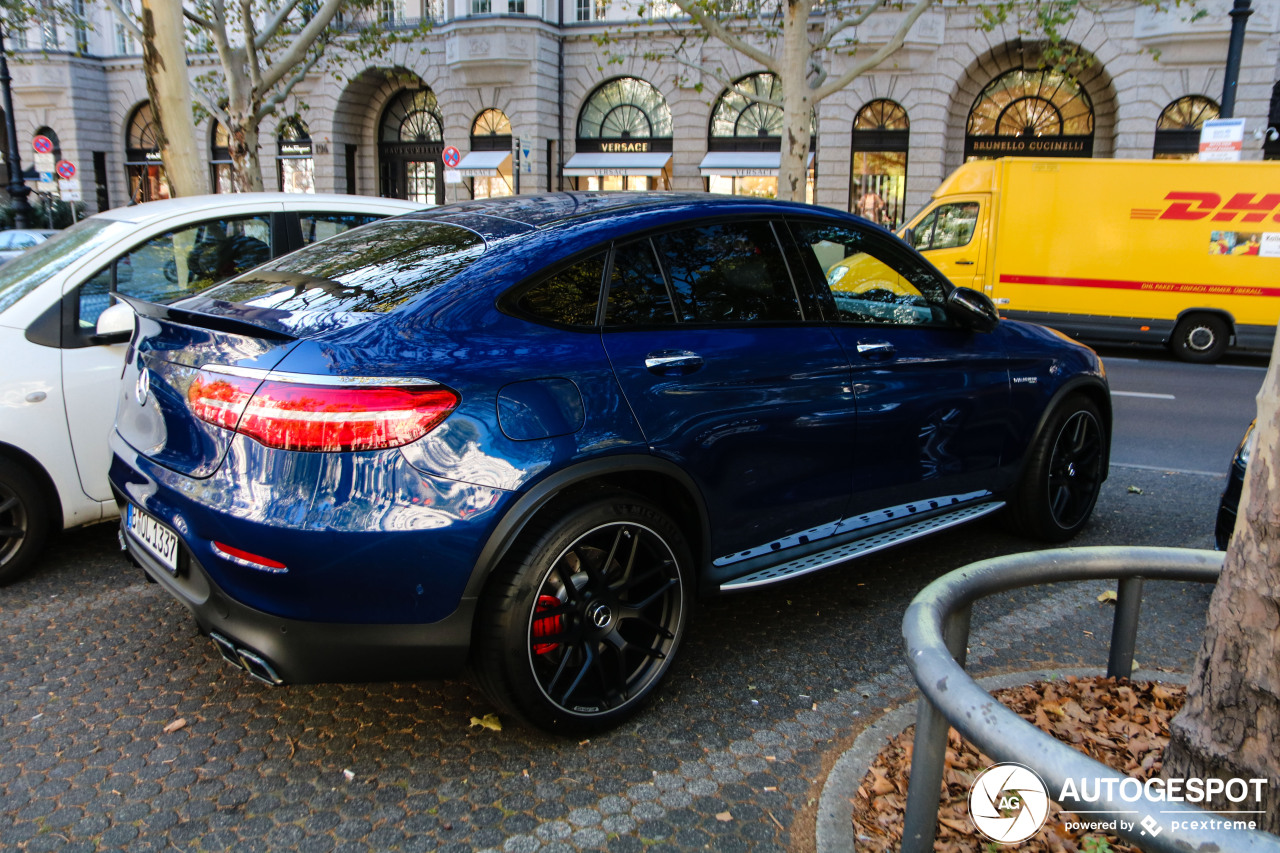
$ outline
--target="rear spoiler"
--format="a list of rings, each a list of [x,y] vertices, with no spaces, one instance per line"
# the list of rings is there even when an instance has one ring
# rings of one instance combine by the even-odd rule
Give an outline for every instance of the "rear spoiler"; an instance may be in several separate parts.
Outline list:
[[[118,293],[112,293],[116,298],[130,306],[138,315],[155,319],[189,326],[268,340],[285,342],[297,340],[296,336],[274,329],[255,324],[245,320],[229,316],[202,312],[180,307],[153,303]]]

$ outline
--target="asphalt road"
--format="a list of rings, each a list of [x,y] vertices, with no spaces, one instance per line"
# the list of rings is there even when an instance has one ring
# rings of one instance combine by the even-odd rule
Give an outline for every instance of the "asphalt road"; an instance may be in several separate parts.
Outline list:
[[[1215,365],[1186,364],[1149,352],[1139,357],[1129,350],[1102,350],[1112,392],[1116,428],[1111,457],[1113,465],[1165,471],[1224,473],[1245,429],[1256,413],[1255,398],[1266,372],[1267,360],[1261,357],[1236,356]]]
[[[869,720],[910,693],[911,683],[902,661],[900,618],[912,596],[931,579],[977,559],[1039,547],[988,520],[790,583],[698,604],[688,642],[654,705],[621,729],[578,742],[553,739],[509,723],[497,732],[469,725],[494,710],[468,681],[264,687],[223,663],[183,610],[119,557],[111,525],[59,536],[38,575],[0,592],[0,848],[27,850],[548,850],[805,850],[810,842],[816,804],[826,770]],[[1014,592],[983,602],[975,610],[970,662],[976,673],[1104,663],[1111,611],[1096,600],[1101,585],[1062,585]],[[1167,473],[1182,470],[1225,471],[1231,446],[1206,449],[1204,461],[1113,469],[1090,527],[1074,543],[1210,547],[1221,474]],[[1137,658],[1147,668],[1185,669],[1195,652],[1208,594],[1204,587],[1149,583]],[[1125,401],[1119,431],[1130,432],[1131,409]],[[1141,413],[1160,398],[1132,398]],[[1133,372],[1117,366],[1112,383]]]

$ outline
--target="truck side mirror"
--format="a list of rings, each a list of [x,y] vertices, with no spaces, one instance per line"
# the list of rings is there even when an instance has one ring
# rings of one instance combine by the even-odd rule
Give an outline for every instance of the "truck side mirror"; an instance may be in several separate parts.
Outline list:
[[[948,313],[961,324],[977,332],[993,332],[1001,320],[994,303],[984,293],[965,287],[957,287],[947,296],[946,305]]]
[[[914,229],[906,226],[900,233],[901,238],[910,246],[914,248],[915,246],[915,238]]]
[[[128,305],[118,301],[104,310],[97,320],[95,332],[91,339],[92,343],[96,345],[120,343],[125,343],[131,338],[135,323],[135,316],[133,311]]]

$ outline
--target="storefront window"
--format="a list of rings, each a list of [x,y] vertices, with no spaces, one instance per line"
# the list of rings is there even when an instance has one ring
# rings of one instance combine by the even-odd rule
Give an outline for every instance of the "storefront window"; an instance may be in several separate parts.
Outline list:
[[[1091,99],[1086,91],[1073,77],[1052,69],[1011,69],[990,82],[975,100],[968,118],[965,148],[965,158],[991,158],[1007,156],[1043,156],[1092,157],[1093,148],[1094,117]]]
[[[669,188],[672,144],[672,117],[666,99],[656,87],[646,81],[632,77],[623,77],[605,82],[587,98],[579,115],[575,154],[565,166],[564,176],[576,179],[576,188],[582,190],[641,190]]]
[[[160,154],[152,112],[148,101],[136,108],[128,123],[126,135],[126,171],[131,203],[140,203],[169,197],[169,189]]]
[[[211,188],[214,193],[229,193],[235,191],[232,176],[233,165],[229,148],[230,141],[228,132],[224,126],[215,120],[212,125],[211,153],[210,157],[211,171]]]
[[[442,123],[435,95],[429,88],[404,89],[390,100],[380,123],[379,145],[380,187],[382,196],[405,199],[422,203],[444,203],[441,155],[444,149]]]
[[[891,101],[881,99],[870,102],[861,109],[855,119],[852,140],[852,159],[849,210],[888,228],[898,228],[905,219],[905,197],[909,135],[909,124],[906,112],[901,106]]]
[[[712,109],[708,140],[708,153],[700,166],[709,192],[767,198],[777,198],[783,126],[782,87],[775,74],[764,72],[743,77],[721,94]],[[813,203],[815,178],[811,153],[806,182],[806,200]],[[815,149],[817,137],[816,116],[811,116],[811,151]]]
[[[1153,150],[1153,159],[1194,160],[1198,158],[1200,134],[1204,122],[1219,118],[1219,105],[1210,98],[1196,95],[1179,98],[1166,106],[1157,120]]]
[[[281,191],[293,193],[315,193],[315,173],[312,143],[306,124],[296,116],[286,119],[281,123],[277,137],[278,150],[277,159],[278,180]]]
[[[487,198],[508,196],[514,193],[510,154],[513,140],[511,124],[505,113],[497,109],[486,109],[479,114],[473,123],[470,139],[470,151],[474,154],[481,152],[495,152],[495,156],[487,158],[484,164],[478,168],[459,170],[472,181],[472,198]],[[473,159],[469,154],[462,165],[467,167],[467,159]],[[505,152],[505,157],[498,159]]]

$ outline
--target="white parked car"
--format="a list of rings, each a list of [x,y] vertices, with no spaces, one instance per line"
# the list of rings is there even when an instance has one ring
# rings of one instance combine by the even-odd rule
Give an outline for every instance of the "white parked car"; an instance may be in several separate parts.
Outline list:
[[[46,241],[59,232],[55,230],[45,229],[11,229],[0,233],[0,264],[17,257],[29,249]]]
[[[377,219],[422,209],[421,203],[344,195],[253,193],[171,199],[107,211],[83,220],[0,268],[0,586],[29,572],[51,531],[108,520],[118,514],[108,483],[108,437],[114,416],[116,389],[133,320],[117,316],[128,309],[113,307],[99,329],[99,320],[116,293],[158,303],[186,296],[286,252]]]

